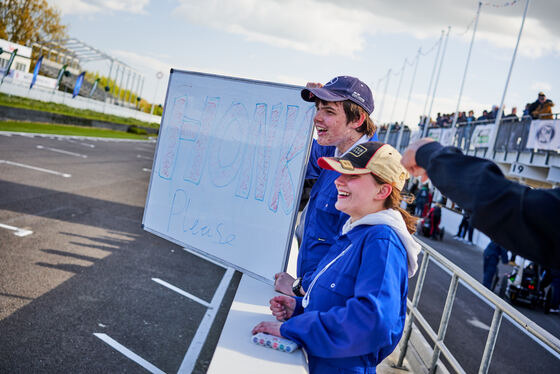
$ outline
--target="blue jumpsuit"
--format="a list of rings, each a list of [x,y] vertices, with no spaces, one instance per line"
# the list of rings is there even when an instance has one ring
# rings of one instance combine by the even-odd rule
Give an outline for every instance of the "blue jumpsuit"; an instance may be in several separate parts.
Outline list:
[[[335,155],[336,146],[322,146],[313,140],[305,179],[317,179],[311,191],[305,219],[305,227],[297,259],[297,276],[302,278],[302,287],[306,291],[310,283],[310,278],[319,263],[334,242],[334,238],[340,233],[342,227],[347,220],[349,216],[334,207],[337,200],[337,192],[334,182],[340,174],[334,171],[320,168],[317,164],[317,160],[321,157],[330,157]],[[377,140],[377,134],[374,134],[370,140]]]
[[[345,234],[340,235],[318,266],[312,280],[322,271],[324,267],[340,255],[316,280],[308,291],[309,303],[305,309],[302,306],[302,298],[296,297],[297,305],[293,317],[282,324],[280,331],[282,335],[302,345],[308,353],[310,373],[375,373],[375,367],[394,350],[402,335],[406,314],[406,300],[408,284],[408,270],[406,249],[393,229],[386,225],[359,225]]]

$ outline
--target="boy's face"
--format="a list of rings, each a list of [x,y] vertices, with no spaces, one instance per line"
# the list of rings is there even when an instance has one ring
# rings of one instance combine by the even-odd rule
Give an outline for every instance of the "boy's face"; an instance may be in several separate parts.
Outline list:
[[[317,141],[320,145],[327,146],[336,146],[340,150],[345,151],[344,147],[352,145],[355,141],[356,129],[360,124],[353,122],[348,123],[342,102],[326,102],[318,101],[316,104],[317,111],[314,118],[314,123],[317,134]]]

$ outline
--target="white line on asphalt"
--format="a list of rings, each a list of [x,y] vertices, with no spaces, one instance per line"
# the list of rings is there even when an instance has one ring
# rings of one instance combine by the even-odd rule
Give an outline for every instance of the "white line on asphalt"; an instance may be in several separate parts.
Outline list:
[[[488,331],[490,330],[490,326],[487,325],[473,316],[474,317],[472,317],[466,321],[468,323],[475,327]]]
[[[71,177],[71,174],[58,172],[56,171],[51,170],[37,167],[29,165],[13,162],[6,160],[0,160],[0,164],[3,163],[14,166],[17,166],[43,172],[58,175],[67,178]]]
[[[148,168],[143,168],[142,171],[149,172],[153,171],[152,170]]]
[[[59,149],[47,147],[40,145],[35,146],[39,149],[44,149],[55,152],[69,155],[78,157],[87,158],[87,155],[71,152]]]
[[[0,223],[0,228],[2,228],[10,230],[15,231],[14,234],[15,235],[19,237],[23,237],[29,235],[33,233],[33,231],[16,227],[3,224]]]
[[[213,297],[210,305],[211,305],[213,309],[209,309],[201,322],[185,356],[177,373],[180,374],[190,374],[193,370],[213,323],[215,317],[218,311],[235,271],[232,267],[227,269]]]
[[[154,365],[147,361],[119,343],[110,337],[106,334],[102,333],[94,333],[95,336],[103,341],[107,344],[141,366],[147,370],[152,373],[159,374],[166,374]]]
[[[140,155],[137,155],[137,159],[138,158],[149,160],[153,160],[153,158],[148,157]]]
[[[74,140],[65,138],[58,138],[56,139],[60,141],[64,140],[71,143],[78,144],[88,147],[93,148],[95,148],[95,145],[81,142],[78,142]]]
[[[214,308],[207,302],[183,290],[164,281],[158,278],[152,278],[153,281],[162,285],[184,296],[201,304],[210,309]]]

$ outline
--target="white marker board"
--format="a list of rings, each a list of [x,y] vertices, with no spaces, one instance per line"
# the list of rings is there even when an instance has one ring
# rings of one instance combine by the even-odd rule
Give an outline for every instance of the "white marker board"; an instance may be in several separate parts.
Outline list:
[[[313,104],[303,101],[300,95],[301,87],[285,85],[191,72],[172,70],[170,76],[143,219],[143,227],[150,232],[256,277],[270,281],[275,273],[285,269],[300,197],[312,133],[312,120],[315,109]]]

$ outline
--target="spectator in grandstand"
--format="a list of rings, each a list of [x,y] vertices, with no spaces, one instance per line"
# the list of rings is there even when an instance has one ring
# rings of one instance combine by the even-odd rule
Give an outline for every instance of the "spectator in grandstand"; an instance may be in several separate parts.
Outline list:
[[[523,117],[528,116],[530,116],[530,111],[529,111],[531,104],[532,103],[527,103],[523,112]]]
[[[531,104],[528,110],[533,119],[553,119],[552,112],[552,108],[554,104],[551,100],[546,98],[545,92],[539,92],[537,100]]]
[[[305,211],[304,227],[297,259],[297,279],[284,271],[275,275],[275,290],[290,295],[302,295],[309,285],[311,276],[319,262],[327,252],[348,217],[345,213],[339,211],[334,207],[338,193],[333,181],[338,177],[338,173],[320,168],[317,163],[319,158],[325,156],[342,156],[354,146],[372,140],[377,140],[376,128],[370,116],[374,108],[373,96],[369,87],[358,78],[347,76],[339,76],[324,85],[317,83],[309,83],[301,92],[302,98],[306,101],[315,103],[317,110],[314,119],[314,124],[318,138],[313,141],[305,178],[317,180],[311,189],[309,201]]]
[[[503,264],[507,264],[508,262],[507,250],[502,247],[495,242],[491,241],[485,249],[483,253],[483,285],[492,291],[497,283],[493,281],[497,274],[498,266],[500,259]]]
[[[471,224],[484,233],[497,243],[520,256],[551,267],[560,269],[560,236],[558,232],[558,215],[560,211],[560,188],[544,189],[534,189],[506,179],[497,165],[491,161],[471,156],[465,156],[457,147],[445,147],[429,138],[423,138],[409,145],[403,155],[402,163],[413,176],[420,176],[424,181],[429,177],[432,183],[446,196],[464,208],[471,216]]]
[[[489,115],[487,110],[483,110],[483,114],[477,118],[477,121],[485,121],[489,119]]]
[[[505,116],[504,117],[504,118],[509,120],[512,121],[520,120],[519,119],[517,115],[517,107],[512,107],[511,113]]]
[[[421,248],[411,235],[415,230],[416,219],[399,207],[402,190],[408,174],[400,162],[401,156],[392,146],[378,142],[366,142],[356,146],[342,157],[321,157],[318,162],[319,166],[340,174],[335,183],[339,193],[335,208],[343,210],[349,218],[344,225],[340,234],[313,274],[313,281],[304,297],[277,296],[270,299],[270,308],[277,321],[262,321],[252,329],[253,334],[262,332],[290,339],[303,346],[307,352],[310,374],[350,373],[375,373],[375,367],[394,350],[402,335],[406,316],[408,279],[413,276],[417,267],[417,256]]]
[[[468,112],[468,116],[466,118],[467,124],[471,124],[472,122],[476,120],[476,118],[474,116],[474,112],[475,111],[471,110]]]
[[[491,111],[487,113],[487,119],[490,120],[495,120],[497,116],[498,111],[498,107],[497,105],[493,105]]]

